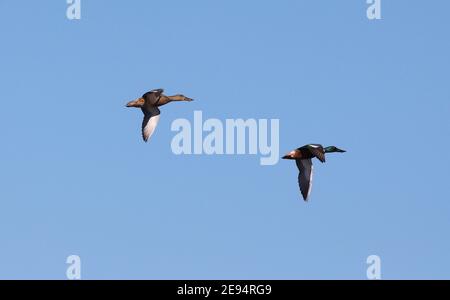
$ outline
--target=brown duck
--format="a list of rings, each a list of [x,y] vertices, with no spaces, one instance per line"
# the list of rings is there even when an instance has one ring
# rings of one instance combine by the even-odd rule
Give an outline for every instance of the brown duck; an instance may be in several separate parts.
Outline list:
[[[126,104],[126,107],[131,107],[140,108],[144,114],[144,118],[142,124],[142,136],[144,141],[147,142],[152,135],[158,123],[160,116],[160,111],[158,107],[169,103],[173,101],[194,101],[192,99],[180,94],[172,96],[167,96],[163,94],[164,90],[162,89],[156,89],[150,91],[146,93],[141,97],[135,100],[131,101]]]
[[[327,153],[343,153],[347,151],[342,150],[334,146],[326,147],[325,148],[319,144],[309,144],[302,147],[296,149],[290,152],[282,158],[284,159],[295,160],[299,170],[298,181],[299,186],[304,200],[307,202],[311,191],[312,183],[313,171],[312,158],[316,158],[324,164],[326,160],[325,155]]]

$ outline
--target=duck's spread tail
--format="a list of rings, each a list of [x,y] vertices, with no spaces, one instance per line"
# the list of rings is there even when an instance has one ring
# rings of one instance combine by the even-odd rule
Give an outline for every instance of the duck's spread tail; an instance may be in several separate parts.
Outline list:
[[[139,98],[135,100],[131,101],[126,104],[126,107],[133,107],[140,108],[144,105],[145,101],[142,97],[140,98]]]

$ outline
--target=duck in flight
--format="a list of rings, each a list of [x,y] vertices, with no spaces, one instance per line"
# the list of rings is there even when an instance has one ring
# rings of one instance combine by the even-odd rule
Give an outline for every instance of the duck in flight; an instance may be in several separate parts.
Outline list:
[[[147,142],[152,135],[158,123],[160,116],[160,111],[158,107],[169,103],[175,101],[194,101],[192,99],[180,94],[172,96],[167,96],[163,94],[164,90],[162,89],[156,89],[150,91],[146,93],[141,97],[135,100],[131,101],[126,104],[126,107],[140,108],[144,114],[144,118],[142,124],[142,136],[144,141]]]
[[[295,160],[299,170],[298,181],[299,186],[304,200],[307,202],[311,191],[313,174],[313,168],[312,159],[315,157],[324,164],[326,160],[325,155],[327,153],[342,153],[347,152],[334,146],[324,147],[319,144],[309,144],[302,147],[296,149],[290,152],[281,158],[291,160]]]

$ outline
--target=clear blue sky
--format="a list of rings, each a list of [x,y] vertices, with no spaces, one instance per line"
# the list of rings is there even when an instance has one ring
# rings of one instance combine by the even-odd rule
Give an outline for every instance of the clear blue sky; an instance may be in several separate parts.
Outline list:
[[[383,1],[381,21],[368,21],[365,0],[339,1],[228,1],[130,1],[82,0],[82,20],[66,20],[66,1],[24,1],[0,0],[0,94],[2,106],[0,110],[0,279],[65,279],[66,257],[75,253],[82,258],[82,279],[366,279],[366,258],[374,253],[381,257],[383,279],[450,278],[450,197],[449,186],[450,38],[449,1]],[[280,154],[310,142],[339,146],[349,151],[343,155],[330,155],[325,165],[316,164],[316,174],[310,204],[300,200],[295,163],[281,160],[276,166],[260,166],[258,156],[174,156],[169,145],[175,133],[169,130],[173,119],[193,117],[193,110],[202,110],[205,118],[280,118]],[[181,92],[197,100],[191,103],[175,103],[163,107],[160,123],[149,144],[142,143],[140,133],[141,112],[125,108],[124,104],[150,89],[164,87],[169,94]]]

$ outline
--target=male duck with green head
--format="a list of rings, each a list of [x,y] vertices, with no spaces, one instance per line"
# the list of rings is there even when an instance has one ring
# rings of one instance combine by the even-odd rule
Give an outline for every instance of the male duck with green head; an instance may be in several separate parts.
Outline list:
[[[309,144],[302,147],[296,149],[290,152],[282,158],[284,159],[295,160],[299,170],[298,181],[301,192],[304,200],[307,202],[311,191],[312,183],[313,171],[312,158],[316,158],[324,164],[326,160],[325,155],[327,153],[342,153],[346,151],[340,149],[334,146],[324,147],[319,144]]]

